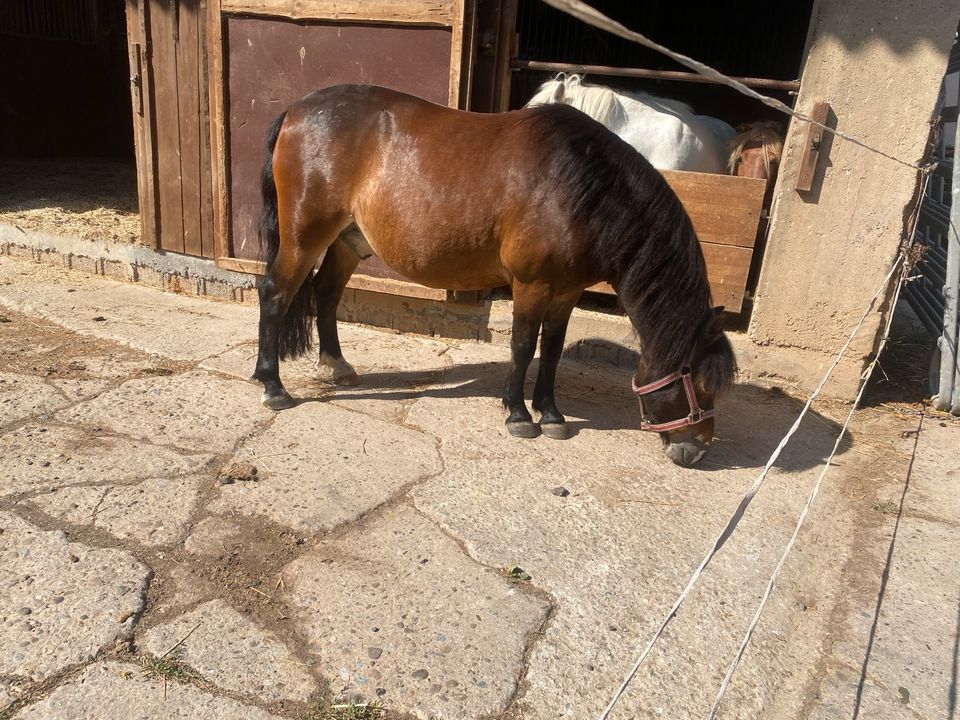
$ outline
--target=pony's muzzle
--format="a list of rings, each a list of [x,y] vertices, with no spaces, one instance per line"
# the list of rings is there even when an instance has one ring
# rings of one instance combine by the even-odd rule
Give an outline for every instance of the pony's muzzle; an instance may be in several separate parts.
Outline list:
[[[690,467],[700,460],[706,453],[709,447],[709,443],[704,442],[698,438],[691,439],[678,442],[666,441],[665,452],[668,457],[676,464],[682,467]]]

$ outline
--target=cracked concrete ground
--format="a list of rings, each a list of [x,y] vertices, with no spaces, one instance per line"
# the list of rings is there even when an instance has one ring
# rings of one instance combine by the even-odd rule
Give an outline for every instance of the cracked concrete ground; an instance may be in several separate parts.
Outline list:
[[[255,353],[255,309],[194,299],[0,257],[0,718],[335,718],[331,704],[377,701],[392,718],[511,719],[591,718],[599,713],[801,406],[785,394],[740,385],[722,407],[715,446],[698,469],[678,469],[664,458],[657,438],[640,432],[627,370],[563,361],[557,395],[576,432],[569,441],[517,440],[504,432],[498,394],[508,358],[507,348],[340,326],[345,354],[365,378],[358,388],[334,388],[305,360],[283,364],[284,381],[304,403],[277,415],[259,406],[259,388],[248,381]],[[960,508],[957,427],[950,419],[870,407],[859,412],[722,706],[722,718],[955,718],[960,620]],[[703,718],[802,505],[831,447],[845,408],[821,407],[804,422],[733,536],[717,556],[616,708],[613,718]]]

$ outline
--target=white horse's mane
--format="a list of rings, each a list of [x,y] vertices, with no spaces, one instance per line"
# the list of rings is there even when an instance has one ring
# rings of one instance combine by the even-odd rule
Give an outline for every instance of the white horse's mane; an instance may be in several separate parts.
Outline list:
[[[616,92],[607,87],[583,83],[583,76],[576,74],[566,75],[562,73],[543,84],[525,106],[530,107],[552,103],[563,103],[574,107],[608,127],[615,127],[627,119],[626,111]],[[631,92],[627,91],[620,94],[665,112],[684,118],[692,117],[695,113],[690,105],[679,101],[655,96],[645,92]]]
[[[560,75],[542,85],[525,106],[530,107],[554,103],[561,103],[570,105],[610,128],[626,121],[626,113],[618,97],[610,88],[583,84],[581,75]]]

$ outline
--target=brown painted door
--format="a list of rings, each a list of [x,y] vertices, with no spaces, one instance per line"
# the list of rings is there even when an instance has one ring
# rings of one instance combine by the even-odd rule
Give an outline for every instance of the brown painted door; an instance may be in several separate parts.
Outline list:
[[[132,82],[144,242],[169,251],[214,258],[214,250],[205,35],[206,0],[128,0],[128,22],[131,45]]]

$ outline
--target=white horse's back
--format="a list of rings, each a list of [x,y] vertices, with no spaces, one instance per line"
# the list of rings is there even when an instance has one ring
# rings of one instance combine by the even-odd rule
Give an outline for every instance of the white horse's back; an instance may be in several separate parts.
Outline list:
[[[733,128],[717,118],[696,115],[691,107],[684,103],[639,92],[617,93],[607,87],[583,84],[580,75],[570,75],[552,80],[543,84],[526,106],[532,106],[559,102],[570,105],[584,112],[605,126],[635,148],[657,168],[700,172],[723,173],[727,172],[727,144],[735,134]]]

